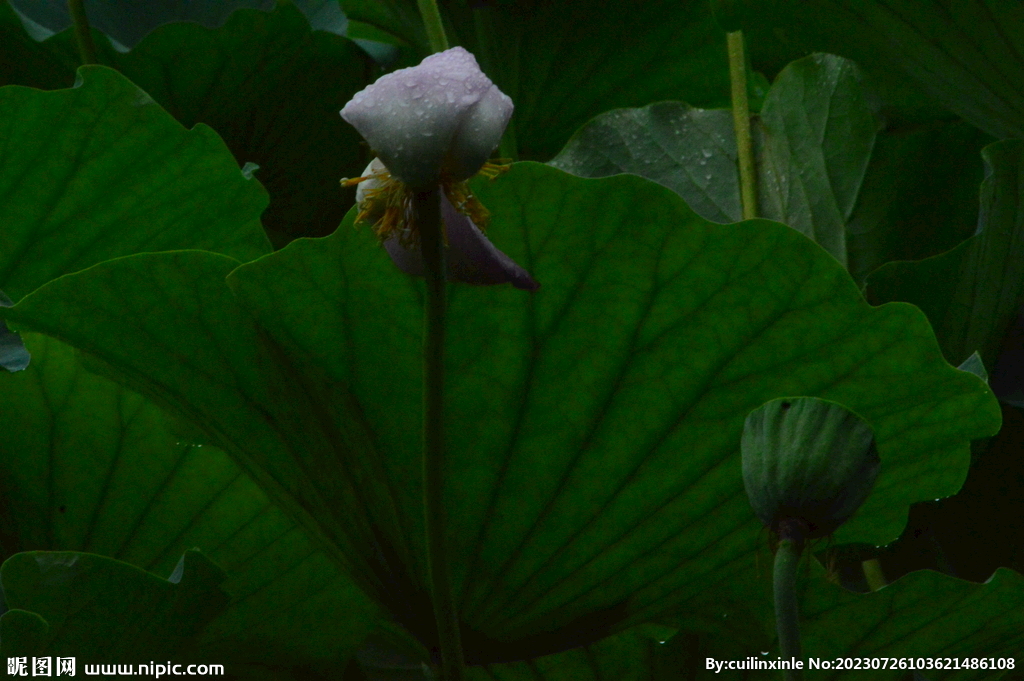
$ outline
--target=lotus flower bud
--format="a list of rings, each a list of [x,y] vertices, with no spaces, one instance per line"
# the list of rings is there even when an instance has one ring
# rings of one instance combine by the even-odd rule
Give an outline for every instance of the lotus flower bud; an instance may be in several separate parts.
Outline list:
[[[778,535],[782,526],[789,533],[793,525],[802,526],[804,539],[827,536],[849,519],[870,494],[881,465],[871,428],[865,421],[842,405],[813,397],[797,397],[772,400],[749,414],[746,419],[741,441],[743,481],[751,504],[758,518]]]
[[[473,55],[459,46],[427,57],[418,66],[389,73],[354,96],[341,111],[342,117],[356,128],[378,154],[360,177],[342,180],[342,186],[358,185],[356,200],[360,210],[355,222],[370,222],[396,265],[405,272],[422,277],[424,270],[417,224],[412,219],[412,196],[417,192],[441,188],[441,207],[448,279],[477,284],[511,283],[518,288],[535,291],[539,286],[528,273],[495,247],[484,235],[490,214],[471,192],[465,180],[478,173],[493,178],[508,169],[507,163],[487,161],[499,142],[514,108],[512,102],[481,72]]]

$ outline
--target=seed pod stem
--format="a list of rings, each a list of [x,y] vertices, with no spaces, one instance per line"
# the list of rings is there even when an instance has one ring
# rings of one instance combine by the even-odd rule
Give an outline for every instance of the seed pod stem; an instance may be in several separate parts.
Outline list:
[[[774,561],[773,581],[777,632],[782,660],[802,660],[799,623],[799,613],[796,586],[797,571],[803,547],[806,528],[800,520],[786,519],[779,522],[779,541]],[[799,681],[802,677],[801,669],[784,669],[785,681]]]

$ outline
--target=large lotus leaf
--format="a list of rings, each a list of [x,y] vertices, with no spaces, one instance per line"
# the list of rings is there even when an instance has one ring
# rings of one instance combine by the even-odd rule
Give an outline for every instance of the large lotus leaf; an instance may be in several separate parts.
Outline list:
[[[229,597],[218,587],[225,574],[198,551],[186,551],[168,580],[114,559],[86,553],[64,552],[32,552],[16,554],[5,561],[0,572],[7,609],[0,621],[0,656],[75,657],[78,663],[139,663],[172,658],[181,662],[180,655],[194,652],[194,645],[204,626],[224,608]],[[40,616],[47,626],[40,632],[39,620],[26,616],[28,612]]]
[[[119,51],[104,40],[97,41],[98,60],[121,71],[188,129],[201,122],[217,130],[241,166],[252,162],[259,167],[254,173],[270,192],[270,205],[262,220],[277,243],[294,236],[325,235],[335,227],[352,200],[338,191],[338,178],[358,174],[366,164],[357,132],[339,119],[338,111],[364,83],[365,55],[351,41],[334,34],[314,30],[294,6],[284,5],[271,12],[247,9],[234,12],[223,26],[213,30],[188,21],[159,26],[128,53]],[[39,58],[41,53],[75,65],[77,56],[73,31],[69,29],[39,44],[28,46],[19,58]],[[27,79],[23,84],[39,87],[47,86]]]
[[[802,238],[777,243],[779,226],[759,223],[723,229],[712,246],[707,226],[663,189],[626,176],[593,183],[524,163],[520,177],[477,188],[496,215],[494,232],[517,235],[507,252],[543,282],[534,302],[517,292],[457,287],[453,292],[450,324],[451,466],[453,540],[465,557],[454,570],[465,583],[462,609],[468,620],[504,617],[506,627],[521,634],[537,627],[518,596],[531,595],[536,612],[569,602],[615,605],[607,577],[646,581],[666,564],[645,553],[645,541],[664,542],[659,551],[694,556],[684,546],[696,537],[670,539],[708,510],[702,506],[726,495],[712,490],[724,482],[705,470],[735,451],[724,422],[736,402],[757,406],[764,395],[818,392],[852,405],[873,420],[882,442],[923,463],[941,448],[960,461],[951,469],[900,473],[890,464],[863,516],[843,531],[884,541],[897,535],[906,510],[881,499],[906,493],[912,476],[928,475],[951,494],[963,480],[966,450],[961,442],[958,456],[937,441],[913,454],[910,431],[895,435],[928,412],[911,406],[916,388],[896,399],[889,373],[924,369],[923,360],[897,359],[886,336],[929,338],[931,333],[913,308],[869,309],[843,274],[813,259],[822,253]],[[282,343],[354,389],[385,450],[405,454],[387,457],[396,489],[404,485],[410,515],[417,498],[412,484],[419,438],[416,419],[396,419],[400,403],[415,409],[419,391],[417,287],[370,285],[388,275],[355,250],[341,229],[331,243],[306,242],[237,271],[235,288]],[[789,265],[807,277],[797,283],[795,274],[772,273],[809,299],[787,299],[787,312],[775,307],[784,296],[773,276],[744,269],[764,252],[806,257]],[[948,367],[933,353],[929,363],[977,390],[980,418],[994,431],[999,415],[983,384]],[[844,287],[853,318],[875,331],[805,334],[803,325],[853,323],[836,301]],[[738,328],[777,314],[787,319],[753,343]],[[748,289],[740,296],[739,274],[712,273],[729,247],[737,254],[725,271],[744,271]],[[812,359],[777,351],[798,338],[813,345]],[[905,425],[882,425],[895,415],[882,394],[903,403]],[[750,512],[742,495],[718,510],[725,516]],[[691,453],[678,475],[667,475],[680,449]],[[810,283],[813,267],[829,273],[828,283]],[[312,309],[328,310],[313,324],[299,322]],[[619,540],[619,552],[603,553],[608,536]],[[665,516],[671,529],[658,530],[648,525]],[[364,321],[391,312],[380,328]],[[675,252],[679,268],[663,263]],[[519,606],[518,619],[501,611]],[[639,499],[660,509],[643,511]],[[644,601],[635,593],[630,608]]]
[[[642,106],[658,100],[682,99],[696,106],[724,106],[730,101],[725,35],[719,30],[706,3],[694,1],[653,0],[641,3],[619,0],[595,5],[587,0],[568,0],[556,3],[528,0],[514,3],[442,3],[452,45],[463,45],[477,56],[482,68],[515,103],[516,109],[507,135],[516,142],[521,158],[549,160],[579,126],[600,113],[613,108]],[[342,0],[342,8],[350,19],[365,23],[419,47],[422,57],[429,53],[415,0]]]
[[[969,2],[951,2],[947,0],[822,0],[811,9],[802,3],[776,2],[772,0],[739,0],[741,25],[776,28],[799,40],[805,48],[832,52],[854,60],[864,67],[888,78],[896,75],[914,83],[940,103],[995,137],[1022,137],[1024,131],[1024,7],[1012,0],[976,0]]]
[[[1008,659],[1015,665],[1020,665],[1019,652],[1024,641],[1024,576],[1002,567],[984,584],[973,583],[929,570],[914,571],[874,593],[862,594],[849,592],[826,580],[821,566],[815,562],[811,567],[811,577],[800,599],[804,655],[833,662],[838,658],[885,658],[898,660],[904,658],[954,658],[967,665],[982,658],[1002,665],[1002,669],[924,670],[924,676],[933,681],[948,679],[994,679],[1004,675]],[[833,671],[817,672],[811,678],[830,679],[859,679],[868,675],[874,679],[904,679],[906,670]]]
[[[99,65],[81,68],[79,81],[73,89],[46,92],[19,86],[0,87],[0,207],[0,287],[15,301],[48,281],[108,259],[137,252],[195,247],[220,252],[245,260],[255,258],[270,250],[258,218],[266,204],[266,194],[259,184],[244,176],[218,135],[204,124],[187,131],[141,90],[116,71]]]
[[[847,263],[845,231],[863,180],[875,137],[875,124],[853,63],[831,55],[815,54],[792,63],[782,71],[766,95],[756,129],[757,192],[760,215],[786,223],[821,244],[842,263]],[[699,110],[682,103],[662,102],[639,109],[616,110],[598,116],[578,131],[550,165],[584,177],[602,177],[621,172],[637,174],[674,189],[701,217],[720,222],[738,221],[742,214],[736,160],[736,148],[731,113],[725,110]]]
[[[952,362],[958,363],[977,350],[988,367],[992,367],[997,357],[1004,333],[1024,303],[1024,210],[1020,201],[1024,193],[1024,141],[1006,140],[987,146],[983,151],[987,174],[981,189],[981,205],[977,233],[972,238],[946,253],[923,261],[892,263],[885,265],[869,277],[869,292],[873,301],[904,300],[918,305],[928,316],[935,329],[945,356]]]
[[[372,615],[365,598],[237,466],[219,448],[192,444],[174,435],[163,413],[145,398],[85,370],[72,348],[44,336],[25,334],[36,360],[27,370],[13,376],[0,375],[0,465],[5,513],[4,558],[17,551],[70,550],[107,555],[159,575],[169,575],[182,552],[196,546],[229,573],[223,586],[233,600],[210,625],[200,643],[216,660],[273,663],[310,663],[343,660],[366,633]]]
[[[842,402],[874,426],[883,465],[877,486],[859,515],[837,533],[837,540],[883,543],[899,534],[910,502],[954,493],[965,477],[969,440],[996,432],[1000,421],[996,402],[982,381],[945,363],[921,312],[906,304],[869,307],[835,259],[789,227],[763,220],[723,226],[705,222],[669,190],[635,176],[583,180],[539,164],[524,163],[495,183],[474,186],[495,216],[492,229],[500,247],[530,270],[543,286],[534,296],[506,288],[453,287],[449,315],[447,500],[453,576],[467,630],[467,656],[481,662],[554,652],[700,601],[714,609],[733,595],[757,592],[751,574],[760,529],[742,490],[738,446],[744,416],[769,398],[807,394]],[[109,364],[201,426],[243,464],[305,527],[316,528],[366,588],[427,642],[433,637],[425,597],[419,461],[421,285],[396,271],[367,230],[353,231],[348,221],[329,239],[303,240],[238,270],[228,281],[254,317],[250,319],[220,282],[239,263],[211,253],[183,252],[132,256],[56,281],[1,314],[16,323],[63,338]]]

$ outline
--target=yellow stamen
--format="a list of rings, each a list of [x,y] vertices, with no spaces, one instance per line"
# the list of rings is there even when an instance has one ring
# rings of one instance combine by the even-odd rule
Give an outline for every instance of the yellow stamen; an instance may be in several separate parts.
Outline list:
[[[342,178],[340,181],[341,186],[348,187],[354,186],[364,181],[369,179],[374,176],[365,176],[354,178]]]
[[[412,194],[406,185],[385,170],[381,170],[370,175],[354,178],[343,178],[340,182],[341,186],[350,187],[368,180],[374,180],[376,185],[365,191],[354,224],[372,222],[372,228],[381,243],[396,235],[400,244],[408,248],[419,244],[418,230],[412,219]],[[490,213],[472,192],[466,182],[454,182],[442,176],[441,188],[455,209],[470,218],[482,232],[489,226]],[[492,180],[510,169],[511,159],[497,159],[486,163],[477,174]],[[445,244],[449,244],[445,227],[443,233]]]
[[[397,232],[402,245],[410,245],[417,235],[407,227],[411,211],[411,194],[403,183],[395,178],[385,169],[367,176],[341,180],[341,186],[354,186],[366,180],[374,180],[375,186],[366,190],[359,206],[359,212],[354,222],[358,224],[371,222],[373,230],[382,243]]]
[[[510,168],[513,161],[508,158],[500,158],[485,162],[481,169],[477,174],[482,175],[492,180],[502,174],[506,173]]]
[[[489,226],[490,213],[474,195],[466,182],[443,182],[442,187],[448,199],[457,211],[469,217],[482,232]]]

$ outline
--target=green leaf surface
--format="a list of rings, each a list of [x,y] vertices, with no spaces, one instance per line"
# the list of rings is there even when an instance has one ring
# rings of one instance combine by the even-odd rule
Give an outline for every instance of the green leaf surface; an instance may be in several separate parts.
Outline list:
[[[909,80],[934,99],[994,137],[1024,137],[1024,7],[1013,0],[978,0],[970,2],[949,2],[945,0],[823,0],[810,9],[801,3],[776,2],[772,0],[749,0],[742,3],[741,21],[744,26],[774,27],[798,38],[806,49],[826,51],[855,60],[861,66],[881,76]]]
[[[1002,567],[984,584],[973,583],[928,570],[913,571],[875,593],[854,594],[826,580],[823,568],[815,561],[811,567],[811,575],[800,603],[804,655],[832,661],[842,657],[871,658],[959,658],[960,662],[974,658],[1016,659],[1015,665],[1020,665],[1019,652],[1024,641],[1024,576]],[[903,679],[908,672],[899,670],[866,670],[809,672],[810,679],[856,679],[860,678]],[[934,681],[949,679],[994,679],[1003,675],[1003,670],[925,670],[923,675]]]
[[[842,263],[847,263],[845,230],[859,193],[875,138],[875,121],[863,95],[855,65],[835,56],[817,54],[801,59],[784,69],[768,92],[756,127],[759,215],[788,224],[820,244]],[[585,177],[602,177],[625,171],[651,179],[677,192],[701,217],[718,222],[739,221],[741,214],[735,143],[731,114],[728,110],[695,110],[683,103],[663,102],[639,109],[622,109],[602,114],[583,127],[549,165]]]
[[[0,618],[0,630],[14,634],[10,640],[5,636],[0,647],[2,656],[75,656],[78,663],[115,662],[132,663],[168,659],[189,651],[204,626],[224,608],[230,598],[219,588],[224,573],[200,552],[188,551],[182,557],[174,575],[168,581],[115,559],[85,553],[63,552],[39,552],[19,553],[6,560],[0,570],[5,600],[10,610]],[[20,614],[19,610],[38,614],[49,626],[43,637],[38,623]],[[31,648],[16,647],[28,644]]]
[[[491,230],[499,247],[530,270],[544,287],[533,296],[509,288],[453,287],[449,313],[447,498],[453,571],[469,658],[484,662],[555,652],[699,602],[712,615],[731,602],[763,593],[752,573],[759,528],[743,492],[737,447],[747,412],[775,396],[811,395],[844,403],[872,423],[883,464],[876,490],[836,540],[884,543],[899,534],[910,502],[954,493],[964,478],[970,440],[998,430],[998,406],[982,380],[945,364],[922,314],[910,305],[868,306],[836,260],[794,230],[765,220],[722,226],[702,221],[672,191],[631,175],[589,181],[526,162],[495,183],[473,186],[495,217]],[[421,308],[419,283],[397,273],[367,230],[353,231],[348,220],[329,239],[303,240],[236,271],[228,281],[265,333],[237,305],[221,281],[238,264],[222,256],[196,251],[132,256],[56,281],[1,314],[14,322],[63,338],[126,373],[216,437],[295,518],[333,543],[337,557],[424,642],[432,638],[425,598],[419,465]]]
[[[262,220],[277,242],[289,237],[326,235],[335,228],[351,204],[354,190],[340,191],[339,178],[358,176],[368,161],[358,133],[338,116],[341,108],[365,83],[365,55],[354,43],[337,35],[314,30],[295,7],[284,5],[270,13],[254,10],[237,10],[222,28],[211,30],[189,23],[170,24],[155,30],[126,55],[109,50],[104,58],[147,92],[187,128],[203,122],[217,131],[234,154],[239,166],[251,161],[260,167],[255,176],[268,190],[271,202]]]
[[[64,328],[48,327],[50,335],[70,342],[87,352],[113,375],[206,430],[199,442],[221,444],[300,527],[312,532],[311,539],[335,561],[348,566],[350,556],[375,555],[374,527],[351,527],[366,515],[354,512],[365,499],[352,491],[351,480],[336,473],[339,453],[367,448],[341,440],[342,435],[331,432],[332,440],[323,439],[324,408],[330,408],[332,396],[295,393],[307,387],[293,378],[293,368],[239,305],[224,284],[224,276],[241,263],[223,255],[200,251],[178,251],[162,254],[144,254],[110,261],[88,270],[100,278],[91,287],[81,288],[72,279],[71,298],[49,307]],[[142,334],[123,323],[128,316],[148,327]],[[105,329],[92,342],[83,342],[97,322]],[[90,320],[70,310],[81,305],[91,308]],[[124,305],[138,306],[129,313]],[[339,528],[342,521],[349,534]]]
[[[838,212],[844,216],[847,266],[857,282],[887,261],[921,259],[951,249],[973,233],[977,218],[977,186],[984,177],[980,151],[991,138],[961,121],[932,121],[923,126],[886,129],[877,134],[866,170],[857,166],[833,187],[828,168],[836,155],[825,151],[848,148],[862,161],[868,138],[865,100],[877,98],[852,72],[838,67],[843,61],[820,55],[795,62],[772,87],[772,100],[764,115],[783,124],[776,124],[776,147],[793,146],[791,161],[800,161],[769,178],[762,171],[760,195],[776,206],[768,208],[775,220],[804,225],[804,233],[813,233],[813,208],[823,217],[822,232]],[[618,109],[601,114],[584,125],[549,164],[582,177],[603,177],[625,172],[649,178],[677,192],[701,217],[721,223],[741,219],[732,114],[727,110],[699,110],[679,102],[661,102],[637,109]],[[827,128],[827,115],[832,100],[856,104],[862,137],[851,137],[845,130]],[[784,197],[777,192],[782,185],[817,189],[787,199],[794,213],[790,217],[782,211]],[[817,91],[815,74],[838,69],[832,95]],[[817,147],[814,136],[798,131],[813,123],[826,131]],[[764,149],[755,148],[759,168],[779,166],[779,159],[765,159]],[[829,193],[843,205],[829,211]],[[785,135],[787,119],[792,119],[793,136]],[[831,61],[834,69],[824,68],[814,59]],[[861,176],[860,186],[849,191]]]
[[[757,162],[759,215],[785,223],[814,240],[846,266],[846,224],[852,213],[868,164],[874,142],[876,125],[861,88],[857,68],[852,62],[832,55],[815,54],[790,64],[779,75],[765,99],[757,128],[761,137],[761,148]]]
[[[210,625],[200,643],[213,660],[272,664],[315,663],[343,660],[360,641],[374,615],[365,598],[309,540],[219,448],[193,444],[174,435],[165,415],[148,400],[99,376],[86,372],[72,348],[44,336],[25,334],[36,359],[26,372],[0,378],[0,465],[5,513],[2,546],[5,558],[18,551],[71,550],[107,555],[156,574],[169,575],[182,552],[196,546],[229,573],[223,586],[233,600]]]
[[[194,247],[221,252],[243,260],[253,259],[270,250],[258,217],[266,204],[266,196],[259,184],[244,177],[216,132],[202,124],[187,132],[142,91],[117,72],[99,65],[80,69],[81,81],[72,89],[47,92],[19,86],[0,88],[0,200],[0,285],[15,302],[48,281],[105,260],[133,253]]]
[[[581,177],[598,178],[623,173],[631,173],[655,181],[680,195],[697,214],[708,220],[723,223],[739,221],[742,215],[736,162],[737,156],[731,112],[725,109],[698,110],[682,102],[661,102],[637,109],[618,109],[601,114],[584,125],[548,165]]]
[[[292,5],[284,5],[271,12],[248,9],[233,12],[224,25],[213,30],[192,22],[171,23],[155,29],[127,53],[117,50],[95,32],[99,62],[118,69],[188,129],[202,122],[217,131],[233,154],[239,167],[251,162],[259,166],[256,176],[270,193],[270,203],[262,220],[277,243],[302,235],[324,235],[333,230],[351,204],[354,191],[340,192],[338,178],[358,175],[368,161],[356,130],[340,119],[338,111],[366,82],[366,56],[354,43],[336,34],[313,30],[305,17]],[[78,55],[71,28],[41,43],[29,43],[15,56],[19,59],[51,58],[69,65],[68,84]],[[20,83],[36,87],[52,87],[49,80],[39,84],[27,76]],[[20,38],[11,26],[12,39]],[[119,17],[132,16],[120,9]]]
[[[672,629],[649,624],[638,626],[583,647],[533,660],[468,668],[467,677],[470,681],[603,681],[608,678],[620,681],[656,681],[663,679],[680,678],[678,673],[671,675],[663,644],[674,633]]]
[[[848,313],[839,313],[844,274],[814,259],[821,251],[794,234],[790,241],[768,222],[722,228],[720,233],[672,201],[663,189],[628,176],[597,182],[577,179],[524,163],[519,179],[478,185],[477,191],[496,215],[494,231],[519,237],[500,247],[534,274],[544,285],[532,300],[512,291],[456,287],[451,294],[449,367],[454,541],[466,558],[457,561],[456,579],[467,579],[462,612],[497,618],[502,607],[515,607],[512,595],[547,595],[536,609],[571,600],[574,589],[608,606],[612,589],[602,576],[631,574],[647,581],[665,563],[643,554],[645,541],[664,542],[669,538],[648,524],[669,516],[676,531],[703,513],[691,500],[728,498],[726,472],[705,473],[711,461],[729,461],[738,443],[730,441],[724,415],[744,400],[757,407],[760,394],[800,394],[814,387],[824,397],[863,404],[857,411],[876,422],[883,449],[888,445],[913,458],[910,431],[901,437],[880,425],[895,416],[890,397],[905,405],[904,426],[926,413],[909,405],[925,393],[910,392],[897,399],[882,374],[865,367],[859,380],[846,374],[872,354],[881,372],[908,370],[921,379],[925,366],[881,339],[917,326],[923,342],[930,333],[912,308],[868,309],[846,279]],[[395,488],[412,476],[418,451],[417,419],[395,419],[397,404],[401,413],[418,413],[418,289],[388,283],[390,264],[363,261],[374,256],[359,250],[344,226],[321,248],[316,241],[294,245],[294,252],[278,254],[238,270],[235,288],[285,346],[352,387],[389,457]],[[897,534],[904,514],[880,499],[908,492],[911,484],[890,467],[863,516],[889,516],[875,523],[851,521],[849,535],[875,533],[879,543]],[[805,383],[775,354],[782,337],[800,354],[804,341],[823,364],[806,369]],[[758,327],[749,303],[732,308],[734,300],[758,300],[753,309],[786,318],[754,341],[733,326],[737,315]],[[811,318],[840,326],[863,323],[865,337],[845,331],[841,339],[820,328],[813,340],[802,330]],[[658,549],[671,554],[674,549],[693,558],[687,540],[700,543],[729,535],[725,527],[671,542]],[[786,252],[791,270],[766,273],[757,253]],[[999,416],[980,381],[971,389],[988,404],[977,416],[994,429]],[[933,481],[952,493],[962,480],[952,469],[932,471]],[[712,359],[731,346],[722,336],[727,327],[743,339],[744,350],[727,350],[732,360]],[[718,509],[723,517],[750,513],[742,498]],[[746,357],[752,374],[735,384],[723,374],[742,372]],[[407,511],[414,514],[415,487],[406,483]],[[703,555],[690,567],[697,573],[715,558]],[[607,554],[603,542],[614,536],[622,549]],[[317,325],[302,322],[311,309],[321,309]],[[485,566],[490,585],[471,589]],[[938,441],[918,451],[922,457],[936,455]],[[816,302],[787,298],[778,286]],[[685,463],[674,460],[678,449],[691,452]],[[643,498],[649,511],[628,507]],[[656,472],[680,468],[677,475],[659,476]],[[481,460],[480,452],[495,452],[493,461]],[[338,271],[331,263],[341,258],[347,267]],[[390,311],[388,322],[368,322]],[[745,412],[736,415],[736,438]],[[686,356],[674,373],[665,369]],[[935,371],[946,366],[933,354]],[[578,571],[563,584],[563,571]],[[631,573],[619,572],[631,560]]]
[[[822,565],[815,561],[806,566],[800,603],[805,670],[809,657],[835,665],[840,658],[855,658],[870,665],[873,658],[890,665],[889,660],[956,658],[964,660],[992,657],[1006,665],[1020,649],[1024,616],[1024,578],[1013,570],[1001,569],[986,584],[977,584],[926,570],[912,572],[875,593],[859,594],[845,590],[829,580]],[[685,679],[739,678],[743,672],[707,670],[706,658],[719,661],[778,660],[776,644],[759,647],[731,636],[698,637],[682,632],[670,637],[670,629],[641,625],[585,647],[529,661],[471,668],[468,677],[474,681],[600,681],[604,679],[643,681],[675,681]],[[806,672],[807,679],[906,679],[908,671],[897,669],[891,669],[819,670]],[[960,679],[980,680],[1000,678],[1004,671],[975,669],[960,671],[926,671],[925,676],[933,681]],[[748,677],[772,672],[759,670],[746,673]]]
[[[987,366],[992,367],[997,357],[1004,333],[1024,303],[1024,212],[1020,200],[1024,192],[1024,141],[1006,140],[987,146],[982,153],[986,166],[986,176],[981,188],[981,205],[977,234],[947,253],[921,261],[889,263],[867,278],[872,301],[902,300],[916,304],[928,315],[946,357],[952,362],[960,363],[977,350]]]

